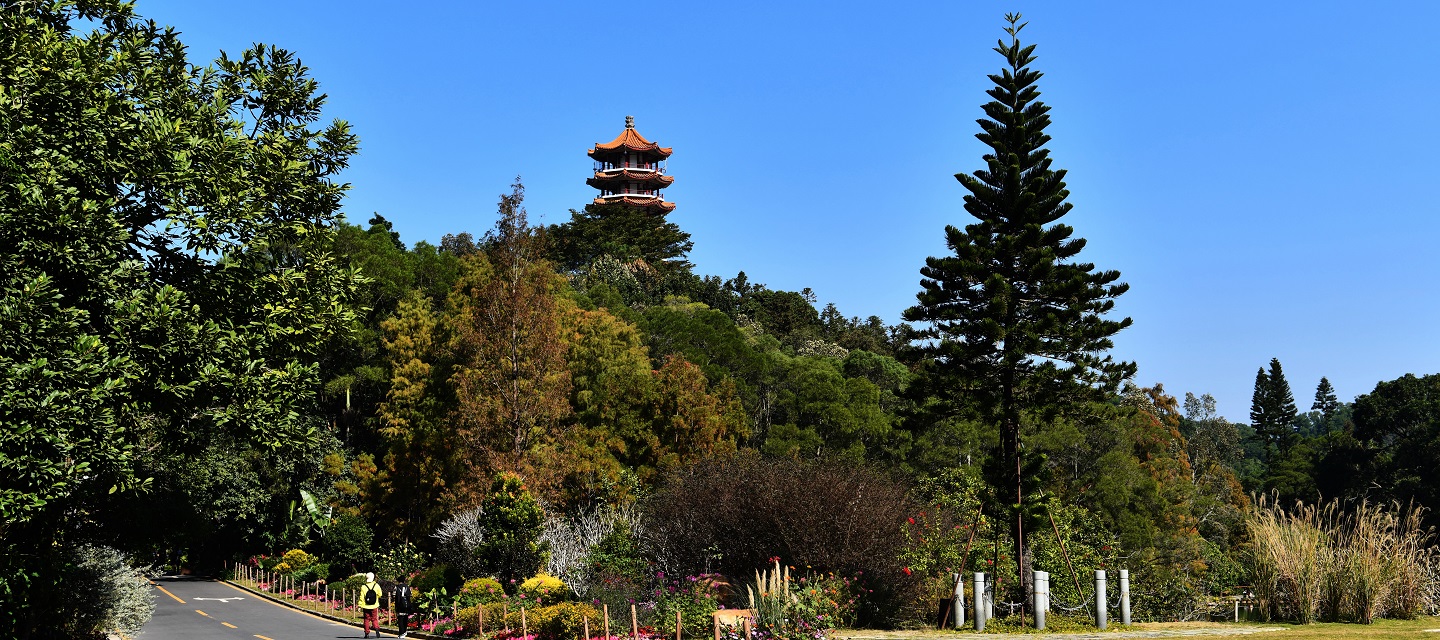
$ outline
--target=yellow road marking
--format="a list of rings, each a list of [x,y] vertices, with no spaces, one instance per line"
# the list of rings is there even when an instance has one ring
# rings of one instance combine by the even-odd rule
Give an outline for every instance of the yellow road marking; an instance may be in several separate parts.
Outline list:
[[[221,624],[225,626],[233,629],[237,629],[238,627],[227,622],[222,621]]]
[[[203,616],[209,617],[208,614],[201,610],[196,609],[195,612]]]
[[[157,583],[156,588],[178,602],[184,604],[185,602],[184,600],[176,596],[162,586],[159,586]]]
[[[274,639],[265,636],[256,634],[254,637],[258,638],[262,640],[272,640]]]

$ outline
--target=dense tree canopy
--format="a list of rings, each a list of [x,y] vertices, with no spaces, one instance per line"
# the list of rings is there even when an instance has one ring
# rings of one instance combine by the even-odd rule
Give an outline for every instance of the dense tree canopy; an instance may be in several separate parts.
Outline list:
[[[7,593],[29,590],[32,597],[0,612],[8,636],[18,635],[45,611],[38,604],[64,600],[32,571],[63,561],[57,551],[89,540],[147,545],[159,540],[215,551],[284,531],[283,505],[314,470],[307,460],[324,442],[314,408],[318,348],[350,325],[356,272],[335,263],[331,238],[344,185],[335,179],[357,147],[346,123],[319,124],[325,97],[299,60],[287,51],[260,44],[206,67],[191,66],[176,33],[136,17],[126,3],[97,1],[11,5],[0,13],[0,217],[0,445],[0,582]],[[192,513],[161,530],[154,515],[170,508]]]
[[[371,213],[362,227],[341,216],[341,174],[358,145],[344,121],[320,122],[325,96],[293,53],[263,45],[195,67],[175,33],[140,18],[118,0],[4,4],[0,17],[0,595],[0,636],[35,639],[62,627],[74,594],[54,576],[80,575],[83,554],[105,544],[129,554],[129,562],[209,572],[221,563],[303,548],[320,556],[310,578],[384,567],[397,577],[451,551],[457,527],[481,532],[453,567],[433,566],[417,579],[442,586],[463,570],[522,581],[557,560],[550,545],[585,522],[611,525],[597,543],[556,550],[623,574],[617,604],[651,587],[654,573],[725,570],[736,580],[774,559],[823,571],[850,571],[868,622],[912,624],[932,614],[901,605],[941,597],[955,571],[1002,573],[1007,588],[1024,569],[1135,567],[1136,611],[1178,616],[1248,583],[1245,521],[1257,492],[1284,501],[1330,497],[1440,503],[1432,471],[1440,461],[1440,375],[1399,377],[1346,404],[1322,377],[1309,413],[1300,414],[1277,358],[1258,371],[1250,425],[1225,421],[1211,396],[1134,385],[1135,365],[1108,356],[1112,337],[1131,323],[1114,315],[1120,275],[1079,260],[1086,243],[1061,221],[1070,211],[1064,171],[1052,167],[1033,45],[1021,45],[1019,16],[1011,16],[978,138],[988,147],[981,171],[959,175],[971,224],[945,228],[950,254],[926,259],[918,300],[898,326],[819,305],[816,292],[773,290],[743,271],[730,278],[694,273],[690,236],[663,216],[625,208],[588,206],[558,226],[530,227],[519,181],[500,198],[489,231],[454,230],[435,244],[402,237],[390,219],[412,212]],[[1057,581],[1056,597],[1085,597]]]

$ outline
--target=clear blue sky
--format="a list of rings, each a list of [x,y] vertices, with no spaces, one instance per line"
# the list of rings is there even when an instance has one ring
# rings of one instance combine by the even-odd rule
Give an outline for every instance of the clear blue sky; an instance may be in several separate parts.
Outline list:
[[[1256,369],[1278,356],[1303,411],[1324,374],[1346,402],[1382,380],[1440,371],[1434,243],[1440,230],[1435,191],[1440,4],[1416,2],[1196,3],[958,2],[911,3],[837,2],[469,2],[446,3],[140,0],[139,13],[180,29],[196,63],[264,41],[296,51],[330,96],[329,114],[351,121],[363,145],[346,178],[354,185],[345,208],[358,224],[378,210],[411,242],[491,227],[497,198],[517,174],[523,176],[531,218],[558,223],[589,200],[587,147],[617,135],[630,114],[643,135],[673,149],[672,219],[692,235],[697,271],[729,277],[740,270],[773,288],[813,291],[846,314],[895,320],[914,299],[923,258],[944,252],[943,226],[968,223],[955,173],[981,167],[975,120],[1001,59],[992,50],[1008,10],[1026,14],[1026,40],[1037,43],[1043,98],[1052,108],[1052,157],[1067,171],[1074,212],[1064,220],[1090,241],[1082,259],[1120,271],[1132,289],[1117,304],[1135,323],[1117,338],[1116,356],[1139,362],[1139,383],[1162,382],[1170,393],[1212,393],[1225,417],[1245,422]]]

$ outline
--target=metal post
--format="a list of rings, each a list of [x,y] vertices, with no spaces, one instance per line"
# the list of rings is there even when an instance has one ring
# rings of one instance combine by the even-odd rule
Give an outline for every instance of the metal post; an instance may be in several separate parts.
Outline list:
[[[977,632],[983,631],[986,623],[984,600],[985,584],[986,580],[984,572],[975,572],[974,577],[974,592],[973,590],[975,628]]]
[[[1035,570],[1033,580],[1034,612],[1037,630],[1045,631],[1046,623],[1046,613],[1049,607],[1049,573],[1042,571]]]
[[[1096,624],[1099,629],[1103,631],[1107,628],[1106,591],[1106,574],[1104,570],[1095,570],[1095,577],[1096,619]]]
[[[954,614],[954,628],[958,630],[963,626],[965,621],[964,598],[964,582],[961,573],[955,573],[954,576],[955,583],[952,607]]]
[[[1130,603],[1129,580],[1128,570],[1122,569],[1120,572],[1120,593],[1121,625],[1128,625],[1131,623],[1130,612]]]
[[[1239,613],[1240,609],[1239,607],[1240,601],[1240,597],[1235,597],[1234,602],[1234,622],[1240,622],[1240,617]]]

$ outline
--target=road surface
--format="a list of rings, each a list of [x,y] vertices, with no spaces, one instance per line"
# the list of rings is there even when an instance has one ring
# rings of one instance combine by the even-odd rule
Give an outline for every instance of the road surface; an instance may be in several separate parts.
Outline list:
[[[264,599],[224,583],[202,578],[183,576],[168,576],[155,579],[156,610],[152,618],[143,628],[136,640],[188,640],[192,639],[243,640],[321,640],[361,638],[363,634],[361,629],[308,614]]]

